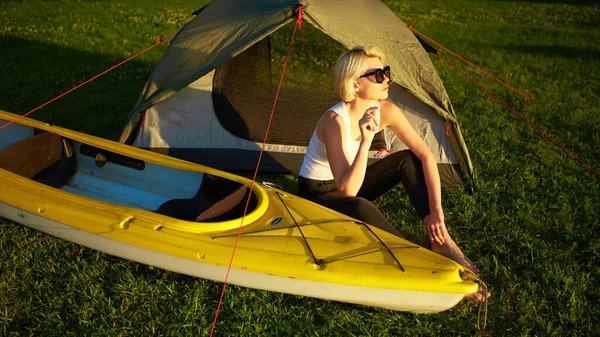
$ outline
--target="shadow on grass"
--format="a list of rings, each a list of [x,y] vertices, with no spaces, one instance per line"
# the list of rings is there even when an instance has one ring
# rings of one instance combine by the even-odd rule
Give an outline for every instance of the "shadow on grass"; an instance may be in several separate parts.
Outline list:
[[[593,60],[597,60],[600,53],[600,49],[575,47],[560,45],[551,46],[537,45],[509,45],[501,46],[495,45],[494,48],[501,48],[506,50],[510,50],[521,53],[540,55],[551,57],[562,56],[570,59],[586,61]]]
[[[521,2],[541,3],[554,4],[580,5],[597,5],[599,1],[595,0],[521,0]],[[502,2],[515,2],[512,0],[493,0],[491,1]]]
[[[574,60],[589,61],[596,61],[600,53],[600,49],[596,47],[584,48],[586,47],[578,47],[563,45],[532,45],[520,44],[484,43],[478,43],[477,45],[478,49],[490,51],[491,50],[504,52],[508,55],[523,54],[537,55],[550,58],[563,57]],[[531,30],[526,33],[535,35],[551,33],[537,30]]]
[[[0,39],[0,74],[0,109],[22,115],[126,59],[129,55],[109,55],[60,46],[55,44],[9,37]],[[156,49],[147,52],[155,54],[132,60],[30,115],[31,118],[105,138],[114,139],[118,137],[128,115],[152,70],[156,64],[147,58],[158,60],[163,53]]]

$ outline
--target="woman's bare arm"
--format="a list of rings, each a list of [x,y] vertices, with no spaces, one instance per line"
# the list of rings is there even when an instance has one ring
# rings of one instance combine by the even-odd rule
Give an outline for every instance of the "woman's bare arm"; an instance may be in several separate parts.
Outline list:
[[[446,240],[447,233],[445,228],[441,197],[441,185],[439,173],[437,166],[437,161],[423,140],[412,127],[404,115],[394,103],[387,101],[380,101],[381,109],[382,127],[388,126],[396,135],[419,159],[422,163],[428,193],[430,213],[426,219],[427,229],[431,239],[441,244]]]
[[[333,112],[329,111],[318,125],[317,136],[322,140],[325,145],[328,159],[338,190],[347,196],[356,196],[362,185],[364,180],[368,159],[368,153],[374,134],[374,127],[376,123],[373,117],[373,109],[369,109],[359,122],[361,129],[362,138],[360,143],[358,152],[353,162],[350,161],[345,150],[346,132],[342,118]],[[370,130],[366,129],[370,126]]]

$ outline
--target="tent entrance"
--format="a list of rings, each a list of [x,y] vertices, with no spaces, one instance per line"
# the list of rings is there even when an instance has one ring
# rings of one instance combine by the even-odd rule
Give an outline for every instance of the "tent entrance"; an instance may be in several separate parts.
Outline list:
[[[277,87],[281,76],[293,25],[288,24],[235,57],[216,68],[213,83],[213,102],[217,117],[224,128],[236,136],[249,141],[262,143],[275,99]],[[333,65],[339,55],[345,50],[343,46],[310,25],[305,25],[294,42],[293,47],[267,140],[268,144],[275,144],[297,146],[306,146],[320,117],[331,107],[341,100],[332,87]],[[381,137],[372,149],[377,150],[383,146]],[[321,58],[316,54],[315,45],[320,47]],[[310,40],[310,45],[306,47],[305,40]]]

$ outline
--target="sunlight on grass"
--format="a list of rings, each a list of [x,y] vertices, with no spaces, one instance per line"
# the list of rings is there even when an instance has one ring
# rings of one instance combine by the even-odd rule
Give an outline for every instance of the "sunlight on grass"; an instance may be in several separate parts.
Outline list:
[[[558,335],[592,336],[600,325],[600,179],[443,62],[432,56],[454,107],[476,171],[478,185],[474,196],[455,190],[443,191],[447,226],[459,245],[481,267],[482,277],[493,293],[489,307],[488,328],[498,336]],[[600,37],[600,6],[590,1],[383,1],[405,22],[536,99],[527,101],[456,60],[452,61],[594,167],[599,170],[600,118],[600,47],[596,44]],[[221,290],[220,283],[189,277],[110,256],[33,231],[4,219],[0,223],[0,335],[208,335]],[[0,13],[0,109],[21,115],[146,47],[185,24],[193,12],[209,1],[176,0],[153,2],[138,0],[110,1],[3,1]],[[320,335],[325,336],[447,336],[472,334],[478,306],[465,302],[448,311],[433,315],[419,315],[228,286],[217,327],[217,335],[252,336]],[[32,118],[115,140],[148,77],[167,47],[162,45],[34,114]],[[296,39],[284,87],[297,89],[317,79],[319,89],[330,93],[332,68],[340,51],[315,29],[307,27]],[[376,204],[409,240],[427,247],[425,231],[401,185],[380,198]],[[274,35],[273,77],[278,79],[293,27],[289,24]],[[259,180],[272,181],[291,193],[297,192],[295,176],[260,175]]]

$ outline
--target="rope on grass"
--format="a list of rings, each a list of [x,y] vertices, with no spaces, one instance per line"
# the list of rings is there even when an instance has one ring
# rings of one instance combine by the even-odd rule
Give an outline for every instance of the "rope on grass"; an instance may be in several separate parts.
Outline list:
[[[162,40],[157,40],[153,45],[135,54],[121,62],[104,71],[82,83],[61,94],[41,105],[35,108],[13,120],[4,125],[0,126],[0,130],[29,115],[34,112],[55,101],[79,88],[102,76],[116,68],[131,60],[140,55],[162,43]]]
[[[408,29],[418,34],[424,38],[438,46],[469,65],[474,68],[478,70],[484,74],[518,94],[527,99],[532,99],[531,94],[525,94],[516,89],[494,76],[490,74],[481,68],[457,54],[435,41],[429,37],[418,31],[411,26],[408,26]]]
[[[596,175],[600,176],[600,172],[594,168],[589,164],[556,140],[542,129],[529,120],[521,113],[517,111],[501,99],[495,95],[489,90],[469,76],[455,65],[446,59],[437,51],[437,56],[439,57],[445,62],[455,69],[472,82],[481,88],[493,98],[509,109],[514,114],[531,126],[549,140],[555,144],[572,157],[581,163],[585,167]]]
[[[492,334],[486,328],[487,323],[488,303],[488,287],[478,275],[469,269],[466,269],[460,273],[462,279],[467,281],[468,277],[467,274],[471,275],[477,279],[478,289],[476,293],[481,295],[481,299],[478,300],[479,302],[477,317],[476,329],[474,334],[478,336],[491,336]],[[483,310],[483,320],[482,317],[482,308]]]
[[[477,318],[477,331],[481,331],[485,330],[487,322],[488,304],[488,299],[487,292],[488,294],[487,286],[484,282],[480,280],[479,283],[479,290],[478,290],[481,294],[484,300],[480,301]],[[482,320],[481,319],[481,315],[482,307],[484,307],[484,311],[483,322],[481,325]]]
[[[214,319],[212,325],[210,335],[212,337],[216,326],[219,312],[223,299],[227,284],[228,279],[238,243],[245,218],[258,172],[264,150],[266,144],[267,138],[273,117],[287,66],[290,56],[297,28],[301,28],[303,16],[303,6],[298,4],[297,13],[297,18],[292,35],[286,58],[284,64],[275,98],[267,127],[265,133],[255,170],[250,189],[241,221],[237,234],[229,264],[223,285],[222,291],[219,300]]]

